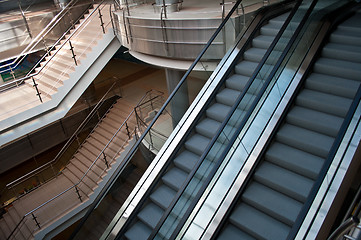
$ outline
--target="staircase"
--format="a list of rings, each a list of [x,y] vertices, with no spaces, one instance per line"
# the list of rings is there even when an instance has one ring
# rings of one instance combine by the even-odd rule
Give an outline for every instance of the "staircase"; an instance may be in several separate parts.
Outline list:
[[[87,22],[81,29],[73,35],[69,41],[65,40],[75,31],[71,30],[64,38],[64,40],[60,41],[59,46],[65,45],[57,52],[57,48],[51,51],[48,57],[46,57],[44,62],[40,64],[40,66],[35,69],[35,73],[40,73],[34,77],[34,78],[38,88],[44,101],[50,100],[54,94],[58,92],[58,89],[62,87],[67,81],[71,73],[75,71],[76,66],[81,65],[82,60],[86,58],[88,54],[92,51],[92,48],[97,45],[102,36],[93,32],[102,32],[100,19],[93,19]],[[102,20],[107,23],[111,20],[109,14],[103,14],[105,13],[109,13],[109,6],[107,4],[102,10],[103,13]],[[88,12],[75,26],[75,30],[80,24],[82,24],[89,14]],[[27,80],[26,84],[33,87],[33,83]],[[42,68],[48,60],[49,61],[43,70]],[[106,27],[104,31],[109,31]],[[56,53],[56,56],[52,57]]]
[[[321,56],[314,64],[312,73],[308,77],[303,88],[297,96],[294,103],[281,126],[278,130],[270,146],[267,150],[245,190],[237,201],[220,233],[216,238],[221,239],[286,239],[300,212],[305,202],[325,160],[333,144],[361,81],[361,11],[341,24],[331,35],[328,43],[324,46]]]
[[[37,221],[42,229],[58,218],[88,199],[94,191],[115,162],[117,157],[124,149],[130,139],[128,132],[132,133],[136,125],[136,118],[130,118],[127,122],[127,126],[124,125],[105,151],[105,160],[102,151],[133,110],[134,106],[123,99],[119,99],[110,109],[105,116],[92,131],[70,161],[57,177],[19,199],[15,201],[8,211],[0,220],[0,238],[5,240],[9,236],[21,219],[26,214],[44,203],[46,204],[33,213]],[[32,218],[25,217],[25,219],[15,233],[10,239],[30,239],[39,228],[36,223]],[[69,190],[52,201],[46,203],[52,198],[78,183],[81,181],[77,188]],[[99,155],[103,156],[94,162]]]
[[[174,199],[177,192],[183,184],[194,166],[200,158],[214,135],[229,112],[234,103],[256,68],[276,35],[281,27],[288,14],[284,14],[271,20],[260,29],[260,34],[252,40],[251,47],[244,53],[243,58],[234,68],[234,74],[227,78],[223,87],[216,95],[214,102],[206,109],[204,118],[196,125],[193,132],[190,136],[184,143],[182,149],[172,161],[169,167],[161,178],[148,197],[142,208],[137,214],[136,218],[131,222],[123,237],[127,239],[147,239],[155,228],[169,205]],[[212,166],[213,162],[202,162],[205,170]],[[256,96],[249,94],[247,98],[251,100]],[[248,111],[246,107],[241,111]],[[244,112],[240,112],[241,117]]]

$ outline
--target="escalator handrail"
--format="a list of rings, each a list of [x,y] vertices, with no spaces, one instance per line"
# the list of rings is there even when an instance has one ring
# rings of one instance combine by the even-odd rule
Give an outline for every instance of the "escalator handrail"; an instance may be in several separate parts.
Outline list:
[[[26,56],[32,52],[36,45],[40,43],[43,36],[47,34],[55,27],[57,23],[62,20],[63,16],[67,13],[65,12],[68,11],[80,0],[72,0],[55,16],[39,34],[35,37],[19,55],[10,63],[5,64],[0,66],[0,69],[8,67],[14,64],[17,64],[11,68],[16,68],[22,61]],[[74,26],[77,21],[73,21],[75,22],[69,27],[71,28]],[[8,69],[4,70],[1,70],[0,73],[1,73],[7,70]],[[14,83],[16,80],[10,82]],[[53,46],[49,47],[53,49]],[[87,10],[90,9],[89,7]]]
[[[182,187],[182,189],[178,191],[176,199],[182,194],[192,178],[196,173],[202,162],[207,156],[208,153],[216,142],[219,136],[222,132],[233,113],[236,109],[252,84],[253,81],[256,77],[259,71],[265,63],[282,34],[285,29],[295,13],[296,13],[298,7],[302,1],[298,1],[298,6],[293,9],[283,26],[263,58],[245,87],[241,94],[237,99],[235,103],[220,128],[212,139],[210,143],[207,147],[203,155],[187,178],[186,183]],[[238,135],[243,128],[251,114],[257,103],[264,93],[283,60],[293,44],[297,37],[298,33],[302,30],[303,26],[307,20],[308,16],[311,12],[310,8],[302,20],[278,61],[277,62],[271,73],[263,85],[262,89],[253,102],[250,108],[241,122],[240,126],[234,135],[230,143],[232,143]],[[175,235],[179,232],[181,227],[185,222],[191,212],[193,208],[197,203],[202,194],[203,190],[207,187],[213,176],[222,162],[225,156],[233,144],[229,144],[227,148],[224,151],[224,152],[216,163],[198,194],[196,196],[191,205],[182,219],[177,228],[172,235],[171,238],[175,238]],[[170,209],[174,207],[176,200],[170,204],[170,205],[163,216],[161,221],[164,221],[166,217],[164,216],[170,214]],[[154,237],[156,232],[160,229],[159,223],[156,228],[153,232],[151,236]],[[317,0],[313,0],[313,6],[316,4]]]

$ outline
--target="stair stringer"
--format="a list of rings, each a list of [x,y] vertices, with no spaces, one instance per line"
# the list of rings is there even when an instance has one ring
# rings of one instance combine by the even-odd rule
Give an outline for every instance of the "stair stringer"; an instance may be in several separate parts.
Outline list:
[[[95,200],[109,182],[116,177],[116,173],[121,169],[123,160],[125,159],[136,142],[135,138],[132,138],[116,160],[112,166],[94,191],[90,196],[89,194],[89,199],[81,204],[79,204],[75,207],[67,212],[57,219],[52,221],[51,223],[42,227],[40,231],[36,232],[34,238],[36,240],[42,240],[51,239],[79,220],[85,215],[89,207]]]
[[[64,85],[59,89],[57,93],[53,95],[52,100],[49,101],[34,107],[16,115],[8,118],[0,123],[1,135],[0,146],[5,144],[55,121],[60,119],[65,116],[70,109],[99,73],[104,67],[119,48],[121,44],[113,32],[109,30],[98,43],[97,45],[93,47],[91,52],[87,54],[87,58],[82,60],[81,65],[77,66],[74,72],[69,75],[69,78]]]

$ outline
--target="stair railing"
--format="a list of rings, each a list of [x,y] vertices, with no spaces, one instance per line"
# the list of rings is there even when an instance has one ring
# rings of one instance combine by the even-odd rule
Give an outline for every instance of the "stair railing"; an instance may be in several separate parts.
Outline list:
[[[144,104],[152,103],[154,99],[158,99],[163,93],[157,91],[158,95],[148,100],[150,94],[152,94],[156,91],[150,90],[143,96],[132,111],[127,117],[102,150],[83,175],[75,184],[27,213],[22,217],[20,221],[13,230],[7,239],[7,240],[14,239],[15,235],[20,232],[23,234],[26,234],[26,232],[21,232],[22,228],[30,227],[25,223],[32,220],[34,228],[30,231],[32,235],[36,230],[43,228],[41,227],[58,217],[58,215],[52,211],[54,209],[45,209],[49,206],[51,208],[51,204],[55,204],[55,201],[63,201],[71,195],[75,194],[79,200],[79,202],[73,202],[68,205],[66,209],[62,209],[59,215],[79,204],[89,196],[80,194],[80,187],[84,182],[84,178],[88,176],[88,174],[94,167],[98,162],[104,161],[106,166],[98,176],[97,183],[100,179],[109,168],[119,155],[119,154],[126,146],[133,136],[137,135],[136,131],[136,127],[130,131],[129,130],[128,124],[131,120],[136,121],[135,109]],[[108,150],[113,142],[122,133],[127,133],[128,139],[125,140],[121,147],[119,147],[114,156],[109,158],[109,156],[106,151]],[[45,212],[50,210],[53,217],[50,220],[40,214],[43,212]],[[65,168],[61,170],[61,172],[65,170]],[[39,214],[36,213],[39,211]]]
[[[38,188],[44,184],[57,177],[60,173],[62,166],[66,165],[70,159],[67,156],[78,149],[85,140],[84,136],[82,136],[86,130],[95,125],[94,122],[98,123],[103,119],[106,114],[106,111],[103,115],[99,113],[105,111],[100,108],[110,108],[106,105],[108,99],[115,95],[122,96],[119,94],[117,94],[113,91],[118,91],[119,87],[117,83],[114,80],[111,86],[86,117],[78,127],[62,148],[54,158],[50,161],[35,169],[15,180],[7,184],[5,189],[9,192],[13,192],[13,200],[7,205],[11,204],[18,199],[23,197],[32,191]],[[26,186],[33,182],[37,183],[33,189],[29,189],[23,190],[25,185]],[[65,162],[64,163],[64,159],[67,159]],[[43,177],[47,175],[47,178]]]
[[[73,32],[69,33],[71,29],[63,33],[63,34],[55,43],[49,51],[54,50],[51,55],[44,55],[35,65],[29,72],[25,77],[15,80],[20,84],[28,79],[30,79],[44,72],[53,58],[58,55],[56,54],[65,47],[72,38],[78,36],[85,28],[86,30],[87,25],[94,17],[99,11],[104,9],[107,4],[106,0],[102,0],[97,7],[93,9],[90,13],[77,27]],[[72,65],[68,65],[68,67],[63,70],[62,74],[69,72]],[[63,43],[60,42],[68,33],[69,35]],[[109,26],[112,21],[112,15],[110,21],[105,24],[106,27]],[[82,51],[77,55],[83,56],[81,55],[85,54],[86,49]],[[88,47],[95,41],[90,41]],[[50,58],[44,62],[46,57]],[[33,73],[36,69],[37,73]],[[60,81],[60,79],[57,80]]]
[[[8,68],[12,71],[18,67],[28,54],[32,53],[40,47],[38,46],[42,44],[48,54],[49,48],[53,48],[53,46],[47,46],[45,38],[49,35],[52,35],[52,32],[57,30],[54,28],[59,27],[59,23],[64,23],[63,18],[67,17],[73,8],[83,6],[83,4],[77,4],[83,0],[72,0],[49,22],[46,26],[26,47],[12,62],[6,64],[0,65],[0,73],[3,73],[8,70]],[[83,12],[78,19],[72,20],[75,23],[65,28],[69,29],[73,28],[76,22],[82,17],[85,12],[91,8],[89,7],[85,7],[87,8],[81,11]],[[22,82],[17,81],[14,73],[12,79],[16,81],[9,82],[1,86],[11,85],[9,84],[14,84],[18,85]],[[62,30],[65,31],[65,29]]]

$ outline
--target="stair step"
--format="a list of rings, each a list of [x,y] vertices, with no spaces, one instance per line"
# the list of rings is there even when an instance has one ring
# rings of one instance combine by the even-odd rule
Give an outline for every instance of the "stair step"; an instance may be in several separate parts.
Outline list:
[[[322,50],[322,56],[326,58],[343,60],[346,61],[350,61],[354,62],[361,63],[361,46],[347,45],[336,43],[328,43]]]
[[[221,124],[220,122],[213,120],[209,118],[206,118],[196,125],[196,131],[200,134],[206,137],[211,139],[217,132]]]
[[[213,103],[206,111],[206,113],[207,117],[211,118],[219,122],[223,122],[223,121],[229,112],[230,112],[231,108],[232,107],[223,104],[217,103]]]
[[[135,240],[148,239],[152,231],[152,229],[143,223],[139,221],[133,225],[125,234],[125,237],[130,240]]]
[[[296,97],[296,104],[303,107],[326,113],[335,115],[341,117],[345,117],[352,102],[352,100],[350,99],[337,96],[324,93],[317,92],[312,90],[305,89]]]
[[[253,47],[244,52],[244,59],[248,61],[257,62],[259,63],[261,61],[267,50],[262,48],[257,48]]]
[[[251,77],[254,72],[256,69],[258,65],[258,63],[256,62],[247,61],[243,61],[239,63],[235,66],[235,73],[238,74],[246,76]]]
[[[249,240],[255,240],[255,238],[242,231],[238,228],[232,224],[228,224],[227,227],[222,230],[220,235],[217,238],[217,239],[222,240],[236,239]]]
[[[235,101],[238,97],[240,94],[240,92],[229,88],[224,88],[224,89],[217,93],[216,97],[216,101],[222,104],[230,106],[234,106],[233,105]]]
[[[314,72],[333,76],[338,77],[346,78],[348,79],[360,81],[361,79],[361,63],[357,63],[348,61],[339,60],[327,58],[319,58],[314,65]]]
[[[330,136],[335,138],[336,137],[343,122],[343,118],[325,113],[320,112],[302,107],[294,106],[291,111],[287,115],[287,122],[293,125],[301,127],[313,131]]]
[[[249,78],[249,77],[237,74],[233,74],[233,75],[229,77],[226,81],[226,87],[229,88],[236,90],[241,92],[244,88],[248,82]]]
[[[196,164],[200,157],[197,155],[189,151],[185,150],[184,149],[174,160],[174,164],[179,168],[189,173],[193,168],[195,164]]]
[[[304,203],[306,200],[312,187],[314,182],[310,179],[304,177],[300,175],[277,166],[268,162],[263,162],[260,166],[256,171],[254,176],[256,181],[260,182],[262,184],[286,195],[289,197],[293,198],[298,201]]]
[[[143,223],[144,223],[151,228],[154,229],[161,218],[164,212],[163,209],[156,205],[152,203],[149,203],[142,209],[138,215],[137,215],[139,219],[141,219]]]
[[[287,225],[282,223],[263,213],[253,208],[246,204],[242,203],[234,210],[230,217],[231,223],[250,235],[251,235],[257,239],[286,239],[289,233],[290,229]]]
[[[165,185],[161,185],[158,189],[151,194],[150,199],[154,202],[159,206],[165,210],[166,210],[172,201],[175,195],[176,195],[176,191],[175,191],[171,188],[170,188]]]
[[[273,36],[264,35],[260,35],[252,39],[252,46],[257,48],[268,49],[270,46],[275,37]]]
[[[261,27],[260,31],[261,35],[274,36],[276,36],[280,30],[281,28],[281,26],[279,24],[270,22],[269,23]]]
[[[279,141],[283,143],[296,148],[307,152],[320,157],[325,158],[327,157],[330,150],[334,141],[334,138],[302,128],[289,124],[284,124],[277,133],[276,138]]]
[[[71,162],[75,166],[83,173],[83,176],[88,170],[87,176],[95,183],[97,183],[102,179],[101,176],[97,175],[96,172],[93,171],[93,168],[90,169],[90,171],[88,171],[89,167],[86,166],[80,161],[75,158],[73,158]]]
[[[270,162],[306,177],[312,179],[316,179],[324,163],[324,159],[320,157],[316,156],[278,142],[274,142],[266,152],[265,159]]]
[[[335,77],[322,74],[315,73],[311,73],[308,77],[306,81],[305,87],[308,89],[325,93],[351,99],[355,96],[358,88],[360,84],[360,82],[343,78]]]
[[[303,204],[297,201],[267,187],[256,182],[252,182],[247,188],[242,196],[242,200],[249,205],[261,211],[283,223],[292,226],[295,222]]]
[[[185,181],[188,175],[187,173],[180,169],[175,167],[174,167],[166,173],[162,178],[163,182],[170,187],[176,191],[178,191]]]
[[[347,30],[342,29],[338,29],[332,33],[330,37],[329,41],[333,43],[338,43],[348,45],[361,46],[361,36]]]
[[[97,185],[97,182],[93,181],[88,175],[88,174],[84,176],[84,172],[80,171],[73,163],[69,163],[67,166],[67,170],[68,169],[79,179],[83,178],[83,180],[82,180],[90,189],[94,189]]]
[[[64,169],[62,172],[62,174],[74,184],[78,184],[80,179],[73,173],[68,169]],[[92,190],[91,188],[84,183],[81,183],[78,185],[80,189],[80,191],[85,195],[81,197],[86,197]]]
[[[192,136],[185,142],[185,147],[190,151],[201,156],[204,152],[210,141],[210,139],[199,134],[196,134]]]

